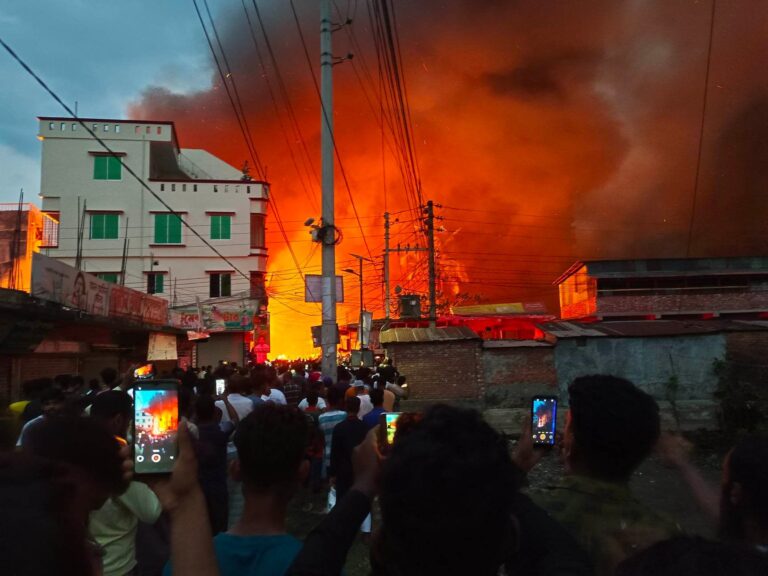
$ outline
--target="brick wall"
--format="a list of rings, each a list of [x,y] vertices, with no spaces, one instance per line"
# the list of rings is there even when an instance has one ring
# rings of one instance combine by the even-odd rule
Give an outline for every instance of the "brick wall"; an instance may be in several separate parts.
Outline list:
[[[414,400],[433,400],[476,399],[482,396],[482,387],[480,369],[480,360],[481,344],[479,340],[464,340],[460,341],[404,343],[391,343],[386,345],[389,354],[401,374],[407,377],[411,394],[410,398]]]
[[[677,294],[637,295],[599,295],[597,299],[597,315],[610,314],[661,313],[668,312],[675,313],[686,312],[697,313],[701,312],[738,311],[763,311],[768,310],[768,292],[739,292],[737,293]]]
[[[555,365],[554,349],[550,347],[487,347],[482,350],[482,375],[485,387],[485,401],[488,406],[499,407],[523,407],[527,405],[531,397],[536,394],[557,393],[558,380]]]

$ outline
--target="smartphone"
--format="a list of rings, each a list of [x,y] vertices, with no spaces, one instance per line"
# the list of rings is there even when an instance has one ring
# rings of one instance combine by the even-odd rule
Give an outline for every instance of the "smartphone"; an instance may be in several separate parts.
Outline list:
[[[380,414],[379,431],[380,438],[379,441],[381,448],[388,448],[393,445],[398,423],[401,413],[399,412],[394,412],[390,413],[384,413]]]
[[[553,396],[537,396],[532,398],[531,407],[531,429],[533,444],[539,446],[553,446],[555,442],[557,407],[557,397]]]
[[[225,379],[216,379],[215,382],[215,391],[217,396],[222,396],[225,392]]]
[[[154,367],[152,363],[147,364],[142,366],[134,370],[134,379],[144,379],[151,378],[154,373]]]
[[[172,472],[178,453],[179,385],[177,380],[156,380],[137,383],[134,388],[134,469],[136,474],[166,474]]]

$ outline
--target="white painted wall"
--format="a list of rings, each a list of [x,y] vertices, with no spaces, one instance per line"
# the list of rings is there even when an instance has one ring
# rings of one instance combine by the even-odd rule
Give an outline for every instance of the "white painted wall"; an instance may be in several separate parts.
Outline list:
[[[189,175],[212,177],[205,180],[150,180],[151,143],[156,142],[178,159],[178,150],[172,124],[109,120],[87,121],[115,152],[126,153],[121,159],[144,180],[173,210],[184,213],[184,219],[204,238],[232,262],[246,277],[240,276],[232,266],[216,256],[204,242],[187,229],[182,228],[182,245],[154,245],[154,211],[166,211],[165,207],[123,168],[120,181],[98,180],[93,179],[93,156],[88,152],[101,152],[103,147],[78,125],[73,132],[71,119],[40,118],[40,136],[42,143],[41,194],[44,211],[60,211],[60,240],[58,248],[44,251],[49,255],[74,266],[76,254],[78,219],[78,201],[87,203],[87,210],[120,211],[118,240],[89,239],[90,221],[86,215],[82,255],[84,269],[89,272],[120,272],[126,222],[128,226],[129,247],[125,286],[146,291],[146,271],[166,272],[163,296],[173,301],[173,279],[177,286],[175,303],[179,305],[209,298],[209,272],[232,271],[232,294],[249,291],[249,272],[266,270],[266,249],[250,249],[250,213],[266,214],[269,188],[258,182],[242,182],[237,179],[239,171],[203,150],[180,151],[185,156],[177,168]],[[210,240],[210,216],[209,212],[232,212],[231,240]]]

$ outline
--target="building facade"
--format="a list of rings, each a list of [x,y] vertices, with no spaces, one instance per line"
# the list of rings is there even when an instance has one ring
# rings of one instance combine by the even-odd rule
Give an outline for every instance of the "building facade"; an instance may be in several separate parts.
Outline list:
[[[266,268],[265,223],[270,190],[266,182],[249,180],[243,173],[203,150],[181,149],[173,122],[91,119],[82,121],[112,149],[112,155],[72,118],[40,117],[39,138],[42,142],[41,190],[42,211],[60,223],[55,242],[49,242],[43,253],[93,274],[105,280],[163,297],[175,308],[195,306],[200,302],[223,309],[256,310],[266,313],[265,276]],[[215,355],[198,363],[212,363],[219,359],[243,360],[243,336],[247,324],[243,322],[240,329],[221,330]],[[226,260],[217,255],[202,239],[212,245]],[[130,172],[139,177],[152,191],[147,190]],[[225,333],[231,342],[223,343]]]
[[[736,258],[704,258],[593,261],[577,262],[554,283],[559,287],[561,319],[655,318],[688,316],[713,317],[741,315],[754,316],[768,311],[768,257],[740,257]]]

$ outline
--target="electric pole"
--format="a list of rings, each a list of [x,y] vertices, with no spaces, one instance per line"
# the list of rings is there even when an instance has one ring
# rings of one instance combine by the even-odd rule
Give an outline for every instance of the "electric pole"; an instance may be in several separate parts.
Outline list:
[[[334,226],[334,158],[333,123],[333,95],[332,72],[333,65],[332,42],[331,0],[321,0],[320,12],[321,20],[320,40],[321,76],[321,160],[322,224],[325,230],[322,236],[322,304],[321,349],[322,374],[335,380],[337,376],[337,340],[338,332],[336,314],[336,291],[335,250],[336,230]]]
[[[385,211],[384,216],[385,227],[384,240],[385,244],[384,251],[384,270],[385,292],[385,319],[389,321],[390,315],[390,281],[389,258],[389,254],[390,250],[389,246],[390,234],[390,226],[389,213]]]
[[[429,286],[429,324],[432,329],[436,326],[436,285],[435,256],[434,233],[434,205],[432,200],[428,200],[425,211],[427,215],[426,223],[427,227],[426,231],[428,242]]]

